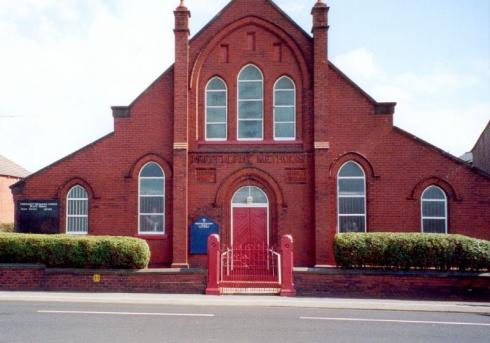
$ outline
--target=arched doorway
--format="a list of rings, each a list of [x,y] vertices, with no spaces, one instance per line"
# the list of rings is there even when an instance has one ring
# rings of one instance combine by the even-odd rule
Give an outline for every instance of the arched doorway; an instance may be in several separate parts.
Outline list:
[[[233,248],[265,248],[269,247],[269,201],[267,196],[263,190],[256,186],[245,186],[237,190],[232,198],[231,205],[231,241],[230,243]]]

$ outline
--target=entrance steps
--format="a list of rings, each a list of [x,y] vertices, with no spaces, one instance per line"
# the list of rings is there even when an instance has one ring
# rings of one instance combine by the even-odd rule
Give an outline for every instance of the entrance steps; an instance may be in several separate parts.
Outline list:
[[[224,288],[220,288],[220,294],[225,295],[279,295],[281,290],[280,288],[230,288],[222,287]]]
[[[281,289],[281,285],[277,282],[257,281],[223,281],[219,283],[220,294],[242,294],[259,295],[264,294],[273,295],[280,294]]]

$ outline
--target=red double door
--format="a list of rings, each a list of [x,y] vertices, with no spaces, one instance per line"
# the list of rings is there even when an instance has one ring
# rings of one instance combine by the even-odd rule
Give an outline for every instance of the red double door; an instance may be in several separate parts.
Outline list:
[[[268,207],[233,207],[233,228],[232,249],[226,260],[227,269],[224,275],[224,280],[236,287],[270,287],[271,281],[275,286],[278,281],[277,271],[279,267],[279,260],[273,256],[268,244]]]
[[[268,218],[268,211],[266,207],[235,207],[233,210],[233,248],[264,249],[268,249],[268,239],[267,241],[268,234],[267,230]]]

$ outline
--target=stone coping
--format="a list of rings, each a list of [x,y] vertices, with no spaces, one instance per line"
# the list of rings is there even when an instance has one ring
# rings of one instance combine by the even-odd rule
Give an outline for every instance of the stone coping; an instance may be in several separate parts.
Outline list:
[[[372,269],[346,269],[331,267],[294,267],[294,273],[303,274],[338,275],[368,275],[391,276],[408,276],[431,277],[473,277],[490,278],[490,272],[470,272],[448,271],[426,270],[393,270],[370,268]],[[196,268],[157,268],[135,269],[90,269],[68,268],[48,268],[43,264],[22,264],[8,263],[6,264],[0,264],[0,269],[45,269],[45,273],[60,273],[97,274],[206,274],[208,269]]]
[[[294,267],[294,273],[305,274],[315,274],[338,275],[368,275],[391,276],[408,276],[431,277],[475,277],[490,278],[490,272],[470,272],[448,271],[426,270],[393,270],[372,268],[366,269],[346,269],[331,267]]]
[[[157,268],[135,269],[91,269],[69,268],[48,268],[43,264],[0,264],[0,269],[44,269],[47,274],[56,273],[66,273],[89,274],[203,274],[207,273],[207,269],[195,268]]]

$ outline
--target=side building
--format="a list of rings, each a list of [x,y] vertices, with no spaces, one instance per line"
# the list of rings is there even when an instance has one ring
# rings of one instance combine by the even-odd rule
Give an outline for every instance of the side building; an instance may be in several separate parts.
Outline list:
[[[334,266],[333,242],[336,232],[418,232],[457,233],[490,240],[490,178],[488,174],[393,125],[395,102],[377,102],[328,60],[328,7],[320,0],[312,8],[312,35],[305,31],[270,0],[233,0],[200,31],[191,38],[189,30],[190,11],[182,3],[175,11],[175,63],[128,106],[113,107],[114,132],[30,176],[11,187],[17,203],[42,200],[58,205],[56,231],[67,234],[124,235],[146,239],[152,251],[152,264],[179,267],[206,267],[206,255],[192,250],[191,223],[204,219],[217,225],[223,246],[262,245],[277,247],[282,234],[293,235],[296,266]]]
[[[10,224],[14,223],[14,200],[11,191],[9,187],[29,175],[29,172],[25,169],[12,161],[1,155],[0,156],[0,224]]]
[[[490,120],[486,126],[484,130],[475,144],[475,145],[471,151],[472,165],[486,172],[486,173],[490,173]]]

